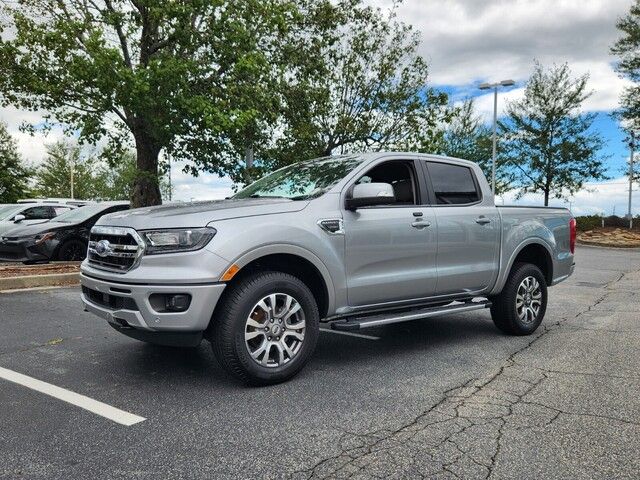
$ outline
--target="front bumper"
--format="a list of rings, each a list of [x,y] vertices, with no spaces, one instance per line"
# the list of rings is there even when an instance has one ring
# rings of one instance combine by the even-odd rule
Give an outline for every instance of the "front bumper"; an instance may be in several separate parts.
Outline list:
[[[0,242],[0,261],[21,262],[31,262],[46,261],[50,260],[50,255],[48,249],[43,245],[36,245],[32,239],[28,239],[26,240],[16,240]]]
[[[125,334],[142,340],[167,344],[183,344],[179,342],[170,339],[182,335],[194,334],[200,338],[209,325],[214,309],[226,285],[222,283],[157,285],[124,283],[95,278],[82,273],[80,277],[82,289],[82,301],[85,309],[106,320],[115,328]],[[183,312],[160,312],[155,310],[150,301],[151,294],[187,294],[191,296],[191,301],[187,310]]]

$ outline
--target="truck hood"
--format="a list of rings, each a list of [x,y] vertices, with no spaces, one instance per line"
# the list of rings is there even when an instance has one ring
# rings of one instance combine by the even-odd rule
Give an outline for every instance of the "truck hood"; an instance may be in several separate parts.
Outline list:
[[[128,227],[138,230],[173,228],[203,227],[215,221],[252,216],[284,213],[300,211],[308,205],[309,201],[295,201],[279,198],[258,198],[254,199],[234,199],[166,205],[140,208],[114,213],[102,217],[95,225],[102,225]]]

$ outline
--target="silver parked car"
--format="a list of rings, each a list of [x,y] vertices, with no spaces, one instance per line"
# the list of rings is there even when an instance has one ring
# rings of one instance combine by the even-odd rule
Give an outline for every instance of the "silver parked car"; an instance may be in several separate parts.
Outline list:
[[[61,204],[55,203],[32,202],[28,203],[8,204],[0,205],[0,235],[18,226],[29,225],[45,222],[61,214],[78,207],[75,205]]]
[[[118,331],[140,340],[173,345],[197,345],[204,337],[212,343],[214,352],[226,369],[241,379],[254,384],[276,383],[292,377],[306,364],[315,348],[320,325],[346,331],[446,314],[488,308],[497,327],[505,333],[524,336],[535,331],[545,315],[548,288],[572,275],[574,264],[575,221],[565,208],[496,207],[485,177],[477,165],[464,160],[408,153],[377,153],[317,159],[286,167],[259,180],[227,200],[137,209],[103,216],[92,230],[88,256],[81,267],[82,299],[86,309],[106,319]]]

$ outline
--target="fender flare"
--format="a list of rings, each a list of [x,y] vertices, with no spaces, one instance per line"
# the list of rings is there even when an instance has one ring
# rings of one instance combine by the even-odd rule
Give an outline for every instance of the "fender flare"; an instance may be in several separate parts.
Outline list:
[[[495,285],[489,295],[496,295],[502,290],[515,261],[518,255],[527,247],[531,245],[537,245],[543,247],[547,252],[551,260],[551,268],[554,269],[554,264],[553,249],[543,237],[534,237],[523,240],[514,250],[505,267],[500,269],[500,273]],[[551,276],[553,277],[553,272]]]
[[[256,248],[242,254],[233,261],[229,263],[229,267],[234,264],[241,269],[253,261],[266,256],[276,254],[288,254],[300,257],[308,261],[317,268],[326,286],[329,313],[335,309],[335,288],[328,269],[319,257],[307,249],[291,244],[271,244]]]

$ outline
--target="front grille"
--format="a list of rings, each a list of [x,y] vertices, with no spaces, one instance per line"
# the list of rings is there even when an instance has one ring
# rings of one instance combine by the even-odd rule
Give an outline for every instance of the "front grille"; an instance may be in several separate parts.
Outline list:
[[[93,267],[105,270],[120,272],[125,272],[132,269],[144,251],[144,244],[134,229],[115,227],[105,227],[99,226],[92,229],[90,237],[88,253],[88,261]]]
[[[117,296],[91,289],[85,286],[82,286],[82,291],[86,298],[93,303],[115,310],[119,310],[122,309],[138,311],[137,303],[131,298]]]

